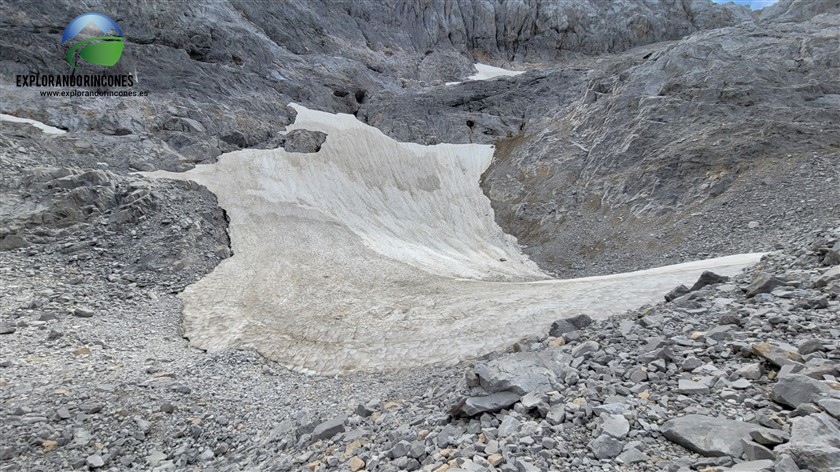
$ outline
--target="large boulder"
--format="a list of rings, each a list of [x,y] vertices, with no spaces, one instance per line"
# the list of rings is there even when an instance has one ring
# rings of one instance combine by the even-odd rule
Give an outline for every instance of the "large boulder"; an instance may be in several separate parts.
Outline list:
[[[815,403],[823,396],[827,395],[833,390],[825,383],[807,376],[798,374],[790,374],[780,378],[773,388],[770,397],[774,402],[793,408],[797,408],[800,404],[807,403]]]
[[[462,414],[468,416],[473,416],[487,412],[496,412],[508,407],[519,401],[522,395],[509,391],[503,391],[484,396],[478,396],[466,397],[462,399],[451,409],[450,413],[454,415]]]
[[[755,424],[723,418],[693,414],[669,420],[659,428],[667,439],[701,455],[713,457],[724,456],[740,457],[743,453],[742,439],[749,440],[752,432],[769,429]]]
[[[814,472],[840,472],[840,422],[823,413],[792,419],[793,424],[791,432],[791,440],[787,443],[774,449],[777,454],[785,453],[791,455],[799,467]]]
[[[479,380],[480,385],[488,392],[497,392],[508,391],[523,395],[530,392],[540,392],[552,390],[552,385],[556,380],[556,375],[553,370],[547,367],[545,359],[538,353],[530,352],[520,352],[498,358],[485,363],[477,363],[473,369]]]
[[[588,326],[592,323],[592,319],[588,316],[584,314],[564,319],[558,320],[552,323],[549,333],[550,336],[559,337],[567,333],[580,330]]]

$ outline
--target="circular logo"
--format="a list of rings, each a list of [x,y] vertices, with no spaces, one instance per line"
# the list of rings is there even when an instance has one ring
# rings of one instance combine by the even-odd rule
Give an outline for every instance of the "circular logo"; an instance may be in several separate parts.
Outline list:
[[[76,68],[78,57],[91,64],[110,67],[116,64],[120,58],[124,47],[124,37],[121,29],[114,20],[102,13],[90,12],[78,16],[68,24],[63,33],[61,43],[65,44],[79,36],[80,40],[71,46],[66,57],[72,68]]]

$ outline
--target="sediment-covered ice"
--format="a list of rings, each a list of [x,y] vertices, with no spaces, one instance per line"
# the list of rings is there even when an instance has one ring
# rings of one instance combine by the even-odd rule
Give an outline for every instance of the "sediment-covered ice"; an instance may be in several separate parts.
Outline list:
[[[216,164],[201,165],[186,173],[153,172],[151,176],[195,180],[212,190],[229,216],[233,256],[181,294],[184,304],[184,330],[193,345],[209,350],[246,345],[287,366],[329,374],[359,370],[389,370],[435,363],[450,364],[501,348],[527,335],[544,333],[553,320],[582,312],[598,319],[658,300],[678,283],[691,284],[705,268],[729,275],[758,260],[756,253],[689,263],[626,274],[570,280],[552,280],[520,251],[515,241],[496,225],[490,203],[479,187],[479,177],[492,160],[493,146],[445,144],[430,146],[397,142],[351,116],[318,112],[295,105],[298,115],[292,128],[326,132],[327,138],[317,154],[290,153],[283,150],[245,150],[222,155]]]
[[[506,77],[515,76],[524,73],[524,71],[517,71],[500,68],[481,63],[477,63],[473,65],[476,69],[477,73],[467,77],[467,81],[484,80],[489,80],[500,77]],[[444,85],[456,85],[463,82],[458,81],[453,82],[448,82]]]
[[[67,133],[67,131],[51,126],[39,121],[26,118],[22,118],[11,115],[0,113],[0,121],[14,122],[19,123],[27,123],[41,130],[46,134],[62,135]]]

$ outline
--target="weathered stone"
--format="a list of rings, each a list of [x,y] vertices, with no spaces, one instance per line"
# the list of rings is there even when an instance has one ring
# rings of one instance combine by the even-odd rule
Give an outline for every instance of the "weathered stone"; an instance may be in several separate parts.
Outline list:
[[[800,374],[790,374],[778,379],[771,392],[770,398],[777,403],[793,408],[797,408],[800,404],[807,403],[815,403],[823,396],[827,394],[833,390],[825,383]]]
[[[630,425],[627,419],[623,415],[617,414],[605,414],[607,413],[601,415],[602,423],[600,427],[602,432],[614,438],[621,439],[626,437],[630,430]]]
[[[647,461],[650,459],[648,455],[639,450],[635,448],[631,448],[626,450],[619,455],[615,459],[617,463],[625,465],[629,465]]]
[[[705,394],[709,393],[711,389],[708,384],[687,379],[678,379],[678,392],[689,395],[696,394]]]
[[[337,434],[345,431],[344,423],[347,418],[342,416],[321,423],[316,426],[315,427],[312,433],[314,438],[321,439],[327,439],[331,438]]]
[[[700,454],[713,457],[726,455],[734,457],[741,457],[743,450],[741,439],[749,438],[752,431],[765,429],[758,425],[739,421],[693,414],[669,420],[659,428],[667,439]]]
[[[840,461],[840,423],[823,413],[792,419],[791,439],[788,443],[779,446],[774,450],[778,454],[788,454],[793,457],[797,465],[801,468],[816,472],[836,472]]]
[[[518,431],[521,425],[521,422],[512,416],[505,416],[500,425],[498,429],[498,433],[499,437],[503,437],[508,436]]]
[[[347,466],[352,472],[356,472],[361,470],[365,468],[366,463],[363,459],[358,456],[353,456],[348,462]]]
[[[724,283],[728,281],[730,277],[722,276],[710,271],[705,271],[701,273],[699,279],[695,283],[690,289],[690,291],[695,291],[709,285]]]
[[[592,319],[588,316],[583,314],[553,322],[549,331],[549,336],[562,337],[564,334],[582,329],[588,326],[592,323]]]
[[[833,267],[828,270],[814,282],[814,287],[819,288],[826,287],[830,283],[837,280],[840,280],[840,265],[836,265],[838,266]]]
[[[12,334],[16,332],[16,328],[12,323],[4,322],[0,322],[0,335]]]
[[[315,153],[319,151],[321,146],[325,142],[327,135],[319,131],[313,131],[302,129],[295,129],[287,133],[285,137],[284,149],[288,152],[305,153]]]
[[[615,439],[607,434],[602,434],[589,443],[589,447],[597,459],[611,459],[617,456],[623,451],[624,443]]]
[[[773,460],[765,459],[766,460],[748,461],[737,464],[727,470],[730,472],[770,472],[773,470],[774,462]]]
[[[787,350],[770,343],[765,342],[763,343],[757,343],[752,345],[751,350],[753,354],[779,367],[793,363],[802,363],[804,358],[797,352]]]
[[[741,378],[752,380],[759,380],[761,377],[763,372],[760,363],[750,363],[742,366],[735,371],[735,375]]]
[[[781,430],[755,430],[750,433],[751,438],[757,443],[771,448],[788,441],[790,437],[789,434]]]
[[[479,379],[481,386],[488,392],[510,391],[522,395],[531,392],[544,392],[552,389],[552,384],[556,379],[555,372],[545,366],[545,361],[538,353],[530,352],[520,352],[504,356],[485,363],[476,363],[474,370]]]
[[[742,457],[746,460],[750,461],[763,460],[775,460],[775,457],[771,450],[764,446],[753,441],[742,439],[741,443],[743,451]]]
[[[689,288],[683,285],[679,285],[667,293],[664,297],[667,302],[671,302],[676,299],[691,292],[690,291]]]
[[[453,414],[463,414],[469,416],[474,416],[486,412],[496,412],[509,407],[520,400],[521,395],[508,391],[496,392],[486,396],[470,397],[466,397],[453,408]]]
[[[576,346],[572,349],[571,354],[575,357],[582,357],[597,351],[600,347],[599,343],[592,340],[588,340]]]
[[[824,411],[836,419],[840,420],[840,399],[832,398],[821,398],[817,403]]]
[[[74,309],[73,313],[76,317],[85,318],[89,318],[94,316],[94,310],[88,307],[80,306]]]
[[[812,338],[802,342],[798,346],[798,350],[799,354],[803,355],[807,355],[816,352],[824,350],[825,348],[823,344],[819,339]]]
[[[102,457],[98,455],[92,455],[87,457],[86,462],[89,468],[93,469],[100,468],[104,466],[104,461]]]
[[[746,292],[747,299],[753,297],[759,294],[769,293],[776,287],[784,286],[787,282],[772,275],[764,273],[761,273],[755,276],[751,284],[747,287]]]

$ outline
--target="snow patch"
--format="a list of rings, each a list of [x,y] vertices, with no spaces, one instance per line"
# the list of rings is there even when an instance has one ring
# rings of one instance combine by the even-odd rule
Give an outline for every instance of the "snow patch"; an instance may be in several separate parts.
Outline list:
[[[230,218],[230,236],[234,256],[221,262],[212,273],[188,287],[179,296],[184,302],[184,334],[194,346],[210,351],[248,345],[271,359],[298,370],[328,374],[356,371],[386,371],[432,364],[452,364],[504,348],[526,336],[543,335],[554,320],[583,312],[599,319],[658,301],[677,284],[692,285],[704,269],[730,276],[758,261],[762,254],[746,254],[615,275],[556,281],[540,270],[495,223],[492,208],[478,181],[492,159],[493,146],[470,144],[442,144],[431,146],[398,142],[349,115],[318,112],[295,104],[296,122],[287,129],[308,129],[328,134],[318,153],[290,153],[282,149],[237,151],[220,156],[217,163],[197,166],[186,173],[151,172],[152,177],[194,180],[213,191]]]
[[[67,134],[67,131],[51,126],[39,121],[25,118],[20,118],[12,115],[4,114],[0,114],[0,121],[5,121],[19,123],[26,123],[41,129],[45,134],[60,135]]]
[[[492,66],[481,63],[476,63],[475,66],[477,73],[467,77],[467,81],[484,80],[491,80],[500,77],[509,77],[522,74],[525,71],[515,71]],[[456,85],[463,82],[457,81],[455,82],[446,82],[446,86]]]

